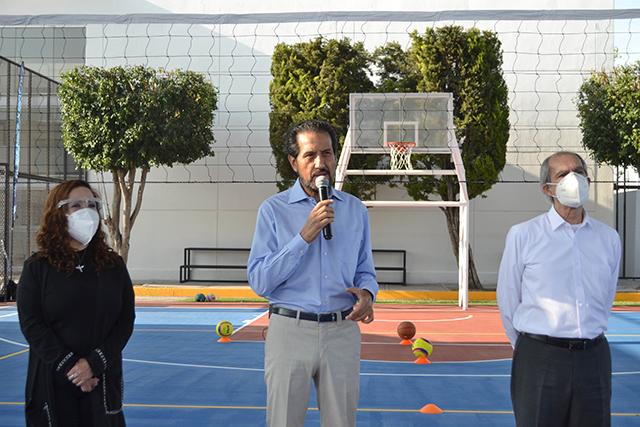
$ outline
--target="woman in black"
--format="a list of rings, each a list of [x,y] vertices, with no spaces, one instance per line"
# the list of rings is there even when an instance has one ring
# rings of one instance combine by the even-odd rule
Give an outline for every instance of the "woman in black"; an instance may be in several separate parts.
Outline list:
[[[134,295],[131,281],[124,262],[106,243],[104,234],[100,229],[99,202],[97,195],[86,181],[76,180],[65,182],[55,187],[48,196],[37,240],[39,251],[26,260],[18,287],[17,304],[21,329],[30,346],[26,388],[25,409],[27,426],[89,427],[94,426],[125,426],[122,410],[123,386],[122,363],[122,351],[131,335],[134,321]]]

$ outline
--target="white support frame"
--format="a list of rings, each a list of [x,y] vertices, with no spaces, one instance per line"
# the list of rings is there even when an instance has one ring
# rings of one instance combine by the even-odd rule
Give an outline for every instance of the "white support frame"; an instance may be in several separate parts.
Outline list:
[[[450,131],[447,151],[437,150],[438,153],[450,154],[455,169],[447,170],[353,170],[347,169],[352,154],[380,154],[380,149],[370,148],[372,149],[363,148],[353,149],[354,142],[352,132],[348,129],[336,170],[336,189],[341,190],[347,175],[373,175],[396,176],[456,175],[459,183],[459,201],[362,201],[368,207],[401,207],[405,208],[422,207],[459,207],[458,285],[458,305],[465,311],[468,307],[468,277],[469,255],[469,200],[466,183],[465,169],[459,147],[464,141],[457,142],[455,135],[452,115],[450,115],[448,126]],[[453,103],[452,96],[450,93],[448,109],[453,112]],[[388,154],[388,148],[382,152]],[[395,94],[387,94],[391,97]]]

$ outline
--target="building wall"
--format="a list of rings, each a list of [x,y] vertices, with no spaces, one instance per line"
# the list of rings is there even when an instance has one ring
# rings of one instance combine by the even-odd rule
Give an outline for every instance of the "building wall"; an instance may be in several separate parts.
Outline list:
[[[188,166],[155,169],[150,175],[140,215],[133,230],[129,266],[134,281],[177,281],[184,246],[248,247],[251,242],[257,209],[262,200],[276,192],[275,175],[268,139],[270,56],[277,42],[295,43],[323,35],[327,37],[349,37],[372,49],[392,39],[408,46],[407,30],[453,22],[345,22],[333,21],[311,23],[207,24],[130,22],[86,24],[86,63],[105,66],[141,63],[168,68],[188,68],[208,74],[220,93],[215,124],[215,156]],[[581,80],[589,70],[610,67],[613,62],[613,39],[609,36],[611,21],[564,21],[560,28],[557,21],[508,21],[493,17],[454,23],[497,31],[503,44],[505,78],[510,89],[511,127],[507,165],[494,189],[471,203],[471,244],[481,279],[488,284],[494,283],[505,236],[510,226],[546,211],[549,206],[536,183],[541,160],[558,149],[580,150],[580,137],[573,103]],[[407,250],[408,280],[409,284],[457,282],[457,270],[443,214],[437,209],[374,208],[370,210],[373,248]],[[86,2],[70,1],[63,3],[35,2],[25,5],[11,4],[5,13],[25,14],[70,13],[237,13],[317,11],[317,3],[303,2],[291,7],[289,2],[204,2],[199,3],[171,1]],[[591,167],[590,173],[599,183],[592,185],[588,213],[608,223],[613,224],[613,198],[611,169]],[[478,10],[510,8],[513,2],[465,1],[429,2],[405,1],[393,3],[398,10]],[[613,7],[613,1],[547,1],[535,5],[541,9],[581,9]],[[388,10],[388,2],[324,2],[324,10]],[[408,198],[400,189],[379,188],[378,200]],[[102,176],[92,175],[99,188],[109,194],[110,184],[101,185]]]

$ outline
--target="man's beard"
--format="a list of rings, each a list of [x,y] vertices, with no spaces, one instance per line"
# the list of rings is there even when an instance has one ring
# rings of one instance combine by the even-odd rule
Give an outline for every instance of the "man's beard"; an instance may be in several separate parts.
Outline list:
[[[315,186],[315,182],[313,181],[308,181],[301,178],[300,179],[301,185],[302,185],[304,189],[311,193],[315,195],[317,195],[319,191],[317,187]]]
[[[327,171],[320,171],[320,173],[311,174],[313,175],[310,181],[308,181],[299,176],[300,182],[304,189],[311,193],[315,195],[319,194],[319,190],[315,183],[315,179],[319,176],[326,176],[330,183],[332,180],[332,175]]]

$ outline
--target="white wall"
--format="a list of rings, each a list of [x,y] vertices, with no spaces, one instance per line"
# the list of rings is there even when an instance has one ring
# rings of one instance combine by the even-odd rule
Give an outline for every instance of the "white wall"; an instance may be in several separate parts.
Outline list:
[[[142,210],[133,231],[129,267],[135,281],[177,281],[184,246],[248,247],[251,242],[257,208],[264,199],[275,192],[275,171],[268,141],[268,86],[270,78],[270,55],[277,42],[294,43],[322,35],[363,41],[369,50],[392,39],[408,44],[407,30],[429,27],[434,23],[336,22],[316,23],[199,25],[151,23],[87,24],[86,63],[93,65],[145,64],[170,68],[188,68],[208,74],[220,91],[215,126],[215,156],[190,166],[153,170],[146,191]],[[507,165],[498,184],[483,197],[471,202],[471,242],[481,280],[493,284],[508,227],[545,211],[549,207],[536,185],[540,161],[558,149],[580,150],[580,137],[573,101],[585,73],[594,68],[610,67],[614,60],[610,21],[504,21],[490,19],[455,23],[497,31],[503,44],[505,78],[510,89],[511,127]],[[374,248],[400,248],[408,251],[408,283],[456,282],[457,272],[443,214],[438,209],[370,209]],[[68,13],[248,13],[317,10],[317,2],[299,2],[291,7],[289,2],[200,2],[166,1],[89,2],[69,1],[12,3],[3,13],[27,14]],[[396,10],[478,10],[510,8],[513,2],[499,1],[395,1]],[[592,170],[591,175],[603,183],[592,186],[589,214],[613,224],[611,169]],[[546,1],[534,5],[542,9],[581,9],[613,7],[613,1]],[[323,2],[323,10],[389,10],[389,2],[354,1],[344,2]],[[407,198],[402,191],[380,188],[378,200]]]

